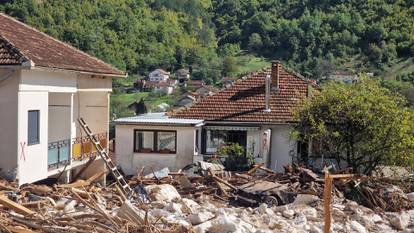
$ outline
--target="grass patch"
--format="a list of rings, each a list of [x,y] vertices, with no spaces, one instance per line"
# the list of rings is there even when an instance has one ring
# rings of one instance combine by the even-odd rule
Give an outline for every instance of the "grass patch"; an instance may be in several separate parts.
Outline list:
[[[270,66],[269,61],[261,57],[257,57],[252,55],[241,55],[236,57],[236,61],[237,69],[235,72],[231,72],[229,76],[238,77],[243,76],[251,72],[259,70],[265,67]]]

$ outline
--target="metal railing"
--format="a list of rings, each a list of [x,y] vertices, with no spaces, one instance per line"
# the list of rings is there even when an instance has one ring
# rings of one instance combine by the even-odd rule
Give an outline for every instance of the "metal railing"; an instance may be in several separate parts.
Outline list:
[[[64,139],[66,140],[55,141],[57,142],[52,142],[48,144],[48,168],[51,169],[60,167],[70,163],[70,139]]]

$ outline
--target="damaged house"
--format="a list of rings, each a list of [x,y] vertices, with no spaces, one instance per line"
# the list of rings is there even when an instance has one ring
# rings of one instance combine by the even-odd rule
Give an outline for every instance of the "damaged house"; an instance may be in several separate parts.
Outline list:
[[[1,133],[0,137],[1,171],[8,176],[15,176],[20,184],[33,182],[47,178],[60,176],[64,181],[70,181],[71,177],[76,175],[81,177],[96,173],[97,169],[104,169],[104,164],[99,157],[86,169],[82,169],[87,162],[89,157],[94,155],[93,146],[76,122],[81,116],[88,123],[93,132],[97,133],[102,145],[107,146],[109,122],[109,100],[112,89],[112,77],[126,77],[124,73],[97,59],[47,35],[4,14],[0,14],[0,125]]]
[[[150,117],[152,122],[144,126],[140,123],[134,122],[141,117],[118,119],[117,124],[116,136],[117,148],[116,153],[119,164],[127,170],[135,172],[143,166],[150,165],[156,169],[163,168],[151,162],[155,160],[170,161],[162,164],[174,169],[181,168],[186,165],[201,157],[205,159],[216,154],[220,147],[229,143],[238,143],[244,148],[246,153],[253,156],[257,162],[264,163],[268,167],[277,171],[283,171],[283,166],[296,160],[299,153],[306,157],[308,145],[300,145],[290,137],[291,130],[290,125],[294,120],[293,111],[296,107],[300,106],[303,100],[311,96],[313,88],[318,88],[316,82],[305,78],[298,74],[286,70],[278,61],[273,61],[270,70],[258,73],[253,73],[247,77],[238,80],[228,87],[223,89],[212,95],[196,101],[192,106],[174,111],[161,116],[154,115],[145,117]],[[194,154],[186,155],[188,159],[180,160],[180,155],[174,152],[163,154],[156,152],[157,138],[154,134],[163,130],[163,126],[168,122],[180,122],[185,120],[193,121],[198,120],[203,121],[195,123],[198,127],[192,129],[187,139],[176,135],[177,145],[181,147],[190,147]],[[152,153],[141,153],[139,148],[144,148],[147,143],[152,149]],[[171,129],[171,134],[180,135],[181,128]],[[141,160],[140,164],[130,164],[139,156]]]

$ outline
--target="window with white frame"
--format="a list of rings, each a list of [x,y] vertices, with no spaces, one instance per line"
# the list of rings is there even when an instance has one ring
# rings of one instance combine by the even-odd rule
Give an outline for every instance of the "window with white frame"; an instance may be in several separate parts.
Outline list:
[[[32,110],[28,111],[28,145],[40,144],[40,111],[38,110]]]

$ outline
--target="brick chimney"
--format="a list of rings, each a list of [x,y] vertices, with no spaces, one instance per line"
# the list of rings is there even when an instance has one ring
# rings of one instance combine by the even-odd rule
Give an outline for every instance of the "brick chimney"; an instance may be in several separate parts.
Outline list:
[[[277,91],[279,90],[279,81],[281,65],[279,61],[278,60],[274,60],[272,61],[271,74],[271,89]]]

